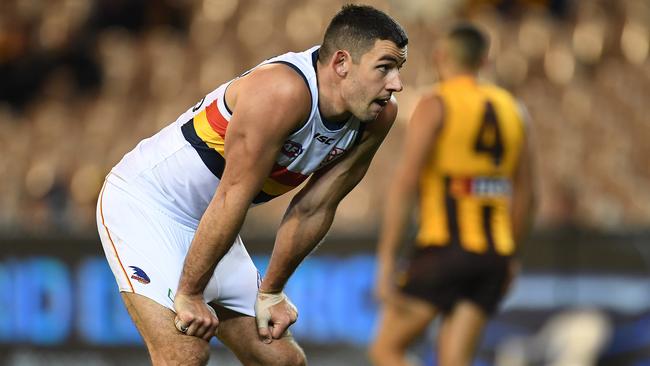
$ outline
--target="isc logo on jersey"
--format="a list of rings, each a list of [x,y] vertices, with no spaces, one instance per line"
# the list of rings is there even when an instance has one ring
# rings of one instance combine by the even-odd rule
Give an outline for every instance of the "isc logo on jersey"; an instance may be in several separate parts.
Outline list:
[[[334,138],[330,138],[326,136],[319,133],[317,133],[312,137],[316,140],[327,145],[331,145],[335,140]]]

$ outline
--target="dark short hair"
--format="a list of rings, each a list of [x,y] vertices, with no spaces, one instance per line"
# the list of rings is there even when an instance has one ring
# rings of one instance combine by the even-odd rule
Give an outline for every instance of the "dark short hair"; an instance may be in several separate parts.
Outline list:
[[[385,13],[370,6],[356,5],[344,5],[334,17],[327,28],[319,53],[319,60],[326,60],[335,52],[340,49],[347,50],[351,55],[354,62],[358,62],[361,56],[373,47],[377,40],[389,40],[395,43],[398,47],[403,48],[408,44],[408,38],[403,28],[393,19]]]
[[[455,61],[461,66],[475,70],[480,67],[489,47],[489,39],[485,32],[481,30],[476,26],[470,23],[460,23],[453,27],[447,34],[447,39],[451,41],[456,52],[454,52]]]

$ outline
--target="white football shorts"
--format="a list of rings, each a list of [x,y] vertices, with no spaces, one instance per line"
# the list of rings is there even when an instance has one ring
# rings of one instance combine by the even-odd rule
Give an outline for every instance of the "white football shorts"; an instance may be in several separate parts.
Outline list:
[[[149,203],[139,199],[107,178],[98,200],[97,213],[98,230],[106,257],[117,282],[120,292],[133,292],[149,298],[173,311],[173,301],[185,259],[196,230],[174,219],[171,215]],[[204,292],[205,302],[214,302],[231,310],[254,317],[254,307],[259,281],[259,273],[251,259],[238,235],[231,248],[218,264]]]

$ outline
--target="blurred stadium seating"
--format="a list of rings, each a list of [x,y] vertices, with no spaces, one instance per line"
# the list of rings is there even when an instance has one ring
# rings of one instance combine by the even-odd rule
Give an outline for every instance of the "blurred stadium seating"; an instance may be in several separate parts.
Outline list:
[[[517,365],[515,357],[497,357],[498,349],[512,355],[520,351],[544,364],[553,364],[531,349],[545,337],[532,338],[547,318],[568,307],[595,304],[605,308],[610,323],[579,317],[604,333],[600,364],[650,364],[650,330],[634,338],[649,318],[648,262],[650,255],[650,155],[650,119],[650,2],[643,0],[407,0],[372,0],[364,2],[388,11],[404,25],[410,37],[408,61],[403,70],[404,92],[398,95],[400,107],[399,119],[363,183],[343,202],[328,241],[321,252],[344,258],[369,258],[378,227],[384,193],[391,179],[407,120],[418,96],[437,79],[429,60],[436,36],[457,19],[470,19],[489,31],[492,42],[490,61],[482,76],[511,89],[528,108],[535,133],[540,203],[534,237],[524,250],[524,275],[503,315],[491,327],[478,364]],[[81,276],[84,257],[101,254],[95,231],[95,202],[104,176],[114,164],[142,138],[152,135],[221,83],[276,54],[317,45],[329,19],[344,2],[325,0],[5,0],[0,3],[0,282],[8,287],[20,267],[43,256],[61,261],[71,276]],[[268,254],[272,237],[288,199],[282,198],[251,211],[243,235],[254,253]],[[71,364],[79,361],[34,356],[28,351],[40,343],[28,337],[16,340],[0,316],[0,349],[15,351],[0,361],[9,364]],[[78,331],[53,345],[74,347],[82,356],[107,344],[84,342]],[[629,312],[597,302],[611,291],[630,285],[630,298],[619,298],[617,304],[635,303]],[[551,281],[548,306],[531,306],[539,299],[525,289],[539,289],[544,280]],[[350,364],[363,363],[362,341],[348,343]],[[307,342],[327,365],[328,342],[320,343],[311,335]],[[19,311],[11,291],[0,297],[0,309]],[[580,282],[590,273],[603,274],[604,281],[590,285]],[[519,346],[497,344],[516,334],[520,339]],[[591,293],[582,300],[571,288]],[[111,357],[95,361],[110,364]],[[431,355],[420,355],[428,364]]]

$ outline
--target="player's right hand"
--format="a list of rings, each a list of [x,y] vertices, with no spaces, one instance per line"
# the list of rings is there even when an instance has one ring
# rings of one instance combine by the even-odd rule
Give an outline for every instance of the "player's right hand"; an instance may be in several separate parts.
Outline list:
[[[209,341],[216,333],[219,321],[213,308],[206,304],[203,296],[193,296],[177,294],[174,300],[174,308],[176,312],[176,316],[174,322],[178,331],[189,336],[194,336]]]

